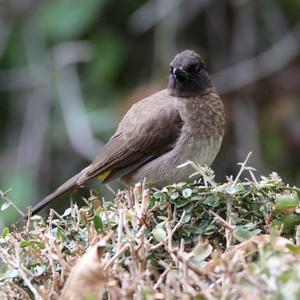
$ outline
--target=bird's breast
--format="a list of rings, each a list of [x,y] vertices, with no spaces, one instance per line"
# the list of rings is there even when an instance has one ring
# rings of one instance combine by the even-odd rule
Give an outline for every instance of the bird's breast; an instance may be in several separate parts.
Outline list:
[[[222,101],[216,94],[210,94],[206,96],[191,98],[178,98],[175,104],[180,114],[183,124],[180,134],[175,144],[173,149],[144,165],[131,174],[130,178],[130,182],[142,181],[145,176],[148,182],[153,183],[158,187],[176,182],[185,181],[189,181],[189,176],[195,171],[190,167],[176,168],[180,165],[190,160],[197,164],[204,165],[211,165],[217,154],[220,148],[224,132],[224,113]]]

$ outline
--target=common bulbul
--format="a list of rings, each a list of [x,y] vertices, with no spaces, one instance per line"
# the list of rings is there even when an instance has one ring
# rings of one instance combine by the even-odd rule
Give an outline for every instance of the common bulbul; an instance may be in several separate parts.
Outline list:
[[[103,147],[94,161],[88,166],[34,206],[32,212],[36,213],[55,198],[70,190],[81,186],[87,181],[96,177],[103,182],[107,182],[116,178],[121,178],[125,183],[130,184],[140,182],[145,178],[148,183],[153,183],[157,187],[181,181],[187,181],[192,171],[188,168],[177,168],[177,166],[189,160],[197,164],[211,164],[219,151],[224,132],[225,124],[223,102],[217,94],[213,84],[207,72],[206,66],[200,56],[192,50],[186,50],[176,55],[171,62],[169,80],[167,88],[137,102],[130,108],[121,121],[115,133]]]

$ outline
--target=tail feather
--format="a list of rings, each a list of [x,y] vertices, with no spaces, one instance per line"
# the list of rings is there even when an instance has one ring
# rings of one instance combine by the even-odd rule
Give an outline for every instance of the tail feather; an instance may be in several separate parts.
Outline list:
[[[35,214],[42,209],[49,203],[57,197],[61,195],[74,188],[78,187],[77,180],[81,177],[82,173],[81,171],[80,173],[79,173],[71,178],[62,185],[59,187],[52,193],[47,196],[36,204],[32,209],[32,214]]]

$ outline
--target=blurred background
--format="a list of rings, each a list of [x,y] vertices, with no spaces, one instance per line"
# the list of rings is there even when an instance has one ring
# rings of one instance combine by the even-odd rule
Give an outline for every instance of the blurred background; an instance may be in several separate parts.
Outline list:
[[[218,91],[225,102],[227,123],[226,133],[221,151],[213,165],[218,180],[222,181],[225,175],[236,174],[237,162],[243,161],[249,151],[253,152],[249,165],[256,167],[258,175],[277,171],[285,181],[300,185],[300,0],[126,0],[55,0],[49,1],[27,0],[0,0],[0,190],[8,195],[21,210],[25,211],[27,206],[44,196],[88,164],[114,131],[122,115],[136,101],[166,86],[170,60],[179,51],[190,48],[201,54],[205,61]],[[1,199],[0,226],[18,216],[12,207],[6,208]],[[59,208],[69,206],[61,197],[54,205]],[[111,196],[105,187],[100,193]]]

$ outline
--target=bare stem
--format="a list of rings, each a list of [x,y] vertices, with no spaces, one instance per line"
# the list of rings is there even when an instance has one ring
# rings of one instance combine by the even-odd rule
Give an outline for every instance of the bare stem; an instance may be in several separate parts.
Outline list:
[[[241,167],[238,174],[235,179],[232,185],[233,188],[237,183],[243,171],[245,170],[246,166],[247,163],[252,153],[253,152],[249,152],[244,162],[242,163],[237,164],[241,166]]]
[[[7,193],[10,191],[4,192],[0,191],[0,197],[6,202],[10,205],[23,217],[25,217],[25,215],[11,200],[7,195]]]

